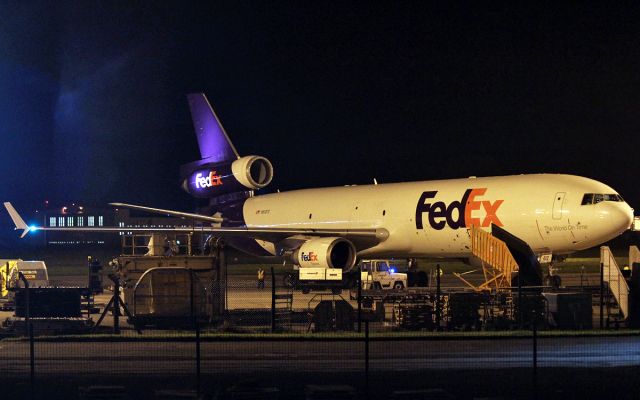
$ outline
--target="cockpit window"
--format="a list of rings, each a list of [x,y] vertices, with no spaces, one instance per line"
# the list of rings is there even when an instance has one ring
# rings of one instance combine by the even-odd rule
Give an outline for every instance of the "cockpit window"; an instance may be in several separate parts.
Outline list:
[[[582,203],[580,204],[584,205],[588,205],[593,203],[593,199],[594,195],[592,194],[586,194],[583,196]]]
[[[581,205],[597,204],[603,201],[622,202],[624,201],[620,195],[616,194],[598,194],[588,193],[584,194]]]
[[[609,201],[622,202],[623,200],[620,195],[614,194],[604,194],[604,201]]]

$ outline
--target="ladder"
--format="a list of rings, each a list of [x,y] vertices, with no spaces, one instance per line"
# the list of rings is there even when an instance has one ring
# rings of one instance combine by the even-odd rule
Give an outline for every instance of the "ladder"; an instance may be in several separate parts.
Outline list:
[[[640,251],[637,246],[630,246],[629,251],[629,266],[632,267],[634,263],[640,263]]]
[[[600,251],[601,264],[603,269],[603,280],[608,283],[609,289],[618,304],[623,319],[627,318],[629,314],[629,287],[609,247],[607,246],[601,246]],[[630,260],[632,250],[630,248]]]
[[[511,286],[511,281],[512,273],[518,271],[518,265],[513,257],[506,244],[501,240],[495,237],[491,233],[483,231],[481,228],[472,225],[470,230],[472,255],[481,260],[485,282],[477,286],[472,284],[462,277],[463,274],[453,273],[466,284],[476,291],[490,291],[494,289],[497,291]]]

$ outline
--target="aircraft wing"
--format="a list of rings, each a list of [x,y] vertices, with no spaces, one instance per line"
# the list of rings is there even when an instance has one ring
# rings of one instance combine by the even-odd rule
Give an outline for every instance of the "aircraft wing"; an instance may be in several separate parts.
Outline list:
[[[140,228],[118,227],[54,227],[32,226],[27,225],[9,201],[4,204],[15,225],[15,230],[22,230],[21,237],[25,236],[30,232],[41,231],[90,232],[155,232],[178,233],[208,233],[218,237],[243,237],[263,240],[275,243],[294,236],[323,237],[343,237],[352,241],[358,250],[374,246],[388,238],[389,234],[386,229],[352,229],[348,230],[332,229],[302,229],[259,227],[224,227],[198,226],[167,228]],[[220,218],[203,216],[196,214],[173,212],[172,216],[182,214],[182,216],[204,221],[217,222]],[[164,212],[169,210],[154,209],[140,206],[134,206],[139,209],[156,210]],[[112,203],[115,205],[123,203]]]

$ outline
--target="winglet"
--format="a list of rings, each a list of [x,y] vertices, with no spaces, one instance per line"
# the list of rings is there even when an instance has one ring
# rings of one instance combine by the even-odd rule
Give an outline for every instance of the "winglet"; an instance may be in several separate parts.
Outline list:
[[[15,230],[23,230],[23,231],[20,237],[23,238],[27,235],[30,230],[30,228],[24,221],[15,209],[10,202],[4,202],[4,205],[8,212],[15,225]]]

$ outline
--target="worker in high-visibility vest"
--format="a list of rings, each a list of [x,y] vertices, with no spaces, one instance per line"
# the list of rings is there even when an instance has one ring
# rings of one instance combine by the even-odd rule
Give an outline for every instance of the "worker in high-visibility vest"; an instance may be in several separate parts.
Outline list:
[[[260,267],[257,272],[257,276],[258,280],[257,283],[257,287],[260,289],[264,289],[264,270]]]

